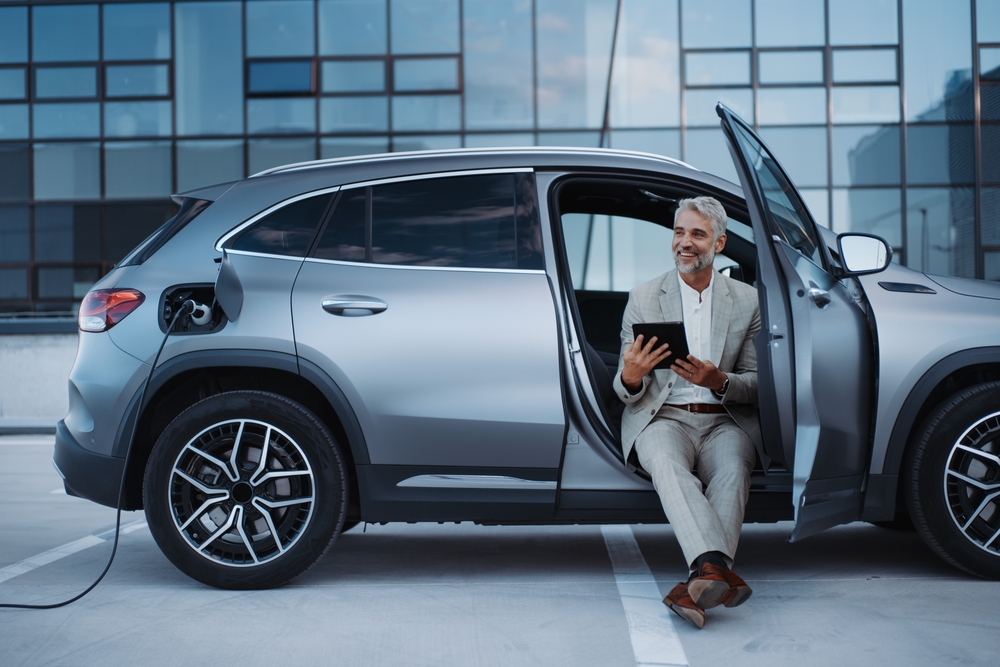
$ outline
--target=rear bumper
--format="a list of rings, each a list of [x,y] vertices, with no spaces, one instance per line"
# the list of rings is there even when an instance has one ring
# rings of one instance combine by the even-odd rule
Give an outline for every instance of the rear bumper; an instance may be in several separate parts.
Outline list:
[[[55,447],[53,461],[59,472],[63,475],[65,488],[67,493],[110,507],[117,507],[124,466],[124,459],[95,453],[80,446],[61,419],[56,426]]]

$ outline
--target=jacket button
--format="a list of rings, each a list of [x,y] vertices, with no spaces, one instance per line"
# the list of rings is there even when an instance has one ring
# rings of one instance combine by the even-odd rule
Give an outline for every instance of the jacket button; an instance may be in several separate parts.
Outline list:
[[[672,382],[671,382],[667,384],[668,388],[672,388]]]
[[[655,409],[651,409],[651,415],[655,415]]]

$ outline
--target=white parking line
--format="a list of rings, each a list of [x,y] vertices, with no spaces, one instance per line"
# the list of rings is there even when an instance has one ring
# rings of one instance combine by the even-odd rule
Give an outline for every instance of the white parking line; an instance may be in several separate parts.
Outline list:
[[[651,572],[640,551],[630,527],[626,525],[604,525],[601,529],[612,564],[614,574],[628,623],[634,653],[638,667],[686,667],[689,663],[673,624],[673,616],[662,602],[660,592]]]
[[[9,566],[0,569],[0,584],[13,578],[91,547],[104,543],[113,538],[114,534],[114,528],[97,534],[93,534],[28,558]],[[121,526],[121,535],[127,534],[141,529],[147,526],[146,521],[140,521]]]

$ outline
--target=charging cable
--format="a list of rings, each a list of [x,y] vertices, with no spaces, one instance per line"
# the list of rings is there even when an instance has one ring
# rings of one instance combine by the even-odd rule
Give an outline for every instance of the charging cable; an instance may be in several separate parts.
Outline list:
[[[60,602],[42,605],[32,604],[0,603],[0,608],[31,609],[52,609],[62,607],[81,599],[95,588],[103,579],[108,572],[114,560],[118,547],[121,523],[121,516],[126,477],[135,436],[145,396],[158,360],[175,325],[181,315],[194,313],[196,309],[206,309],[206,307],[189,299],[182,304],[169,323],[165,334],[151,365],[149,373],[141,391],[135,420],[132,427],[124,462],[116,509],[115,531],[112,549],[109,559],[104,569],[94,582],[82,592],[71,598]],[[208,316],[201,314],[206,320],[210,319],[211,310]]]

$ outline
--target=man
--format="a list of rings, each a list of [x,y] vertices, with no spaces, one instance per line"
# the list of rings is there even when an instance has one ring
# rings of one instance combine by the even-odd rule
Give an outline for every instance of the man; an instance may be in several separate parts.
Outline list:
[[[681,200],[675,213],[672,251],[677,268],[632,290],[623,318],[621,358],[614,382],[615,393],[627,404],[622,423],[623,450],[627,462],[633,449],[642,467],[649,473],[690,568],[690,578],[670,591],[664,601],[674,612],[701,628],[706,621],[705,610],[718,605],[737,606],[750,597],[751,589],[731,568],[738,543],[754,462],[755,446],[765,466],[769,463],[761,445],[759,420],[756,415],[757,389],[756,354],[752,338],[761,328],[756,289],[714,271],[713,259],[725,247],[727,214],[719,201],[708,196]],[[684,320],[689,356],[673,359],[669,369],[653,370],[660,361],[672,357],[668,345],[633,337],[633,323]]]

